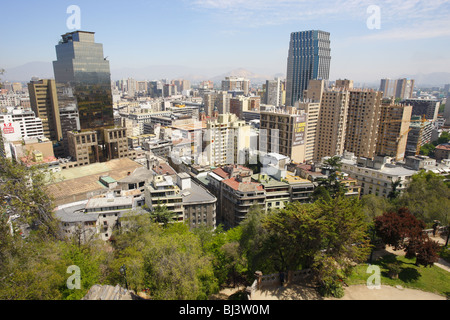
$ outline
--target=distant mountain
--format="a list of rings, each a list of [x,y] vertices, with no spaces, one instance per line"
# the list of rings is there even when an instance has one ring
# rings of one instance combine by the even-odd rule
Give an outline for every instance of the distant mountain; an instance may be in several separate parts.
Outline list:
[[[196,82],[204,80],[210,80],[219,84],[225,77],[232,76],[243,77],[250,80],[252,84],[259,84],[276,77],[284,78],[286,76],[281,73],[271,75],[252,71],[244,68],[240,68],[229,71],[232,68],[198,68],[176,65],[154,65],[138,68],[117,68],[111,67],[111,76],[112,80],[118,80],[122,79],[133,78],[137,80],[176,79],[180,78]],[[35,61],[17,67],[6,69],[5,73],[2,77],[2,81],[19,82],[26,82],[30,81],[32,77],[47,78],[54,78],[52,62],[45,62]]]
[[[26,64],[12,68],[5,68],[4,66],[5,72],[2,77],[2,81],[19,82],[26,82],[30,81],[32,77],[47,78],[54,78],[53,67],[52,62],[46,62],[37,61],[33,62],[27,63]]]

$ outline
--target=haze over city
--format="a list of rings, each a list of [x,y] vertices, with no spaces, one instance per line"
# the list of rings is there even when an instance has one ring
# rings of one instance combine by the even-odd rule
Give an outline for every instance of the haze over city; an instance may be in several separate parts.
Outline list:
[[[356,82],[378,84],[381,78],[414,77],[418,86],[428,84],[437,85],[449,82],[450,68],[450,30],[447,26],[450,9],[450,0],[416,1],[326,1],[321,2],[284,0],[276,1],[209,0],[139,1],[81,1],[16,1],[3,3],[3,15],[0,25],[4,31],[13,27],[13,31],[2,33],[1,67],[7,70],[2,79],[13,81],[28,81],[31,76],[52,77],[52,61],[56,59],[54,48],[62,34],[69,32],[67,21],[70,16],[66,9],[71,5],[76,5],[81,9],[80,30],[95,31],[97,40],[104,44],[105,55],[111,64],[112,79],[131,77],[146,79],[185,77],[195,80],[217,77],[237,69],[264,78],[271,78],[275,75],[285,76],[290,32],[316,29],[330,32],[331,54],[330,80],[342,78],[352,79]],[[419,75],[435,73],[433,83],[426,78]],[[373,4],[379,7],[379,16],[374,16]],[[22,65],[27,65],[28,73],[20,72]]]

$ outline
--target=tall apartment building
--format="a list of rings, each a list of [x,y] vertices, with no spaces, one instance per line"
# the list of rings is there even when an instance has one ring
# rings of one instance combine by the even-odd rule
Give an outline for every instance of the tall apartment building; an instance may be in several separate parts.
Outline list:
[[[404,79],[391,80],[393,79],[381,79],[380,87],[379,91],[383,91],[383,98],[393,98],[408,99],[412,98],[412,93],[413,95],[415,81],[411,79],[402,78]]]
[[[205,143],[205,148],[207,160],[210,166],[220,166],[232,164],[241,164],[245,163],[250,147],[250,134],[251,126],[246,124],[244,120],[240,120],[236,115],[230,113],[226,114],[219,114],[217,118],[206,122],[206,130],[204,139]]]
[[[308,84],[307,90],[304,91],[304,98],[306,101],[319,102],[320,104],[322,97],[323,93],[326,89],[325,84],[326,86],[325,80],[310,80]]]
[[[408,136],[410,129],[410,122],[412,110],[412,105],[396,104],[392,101],[389,101],[382,104],[381,108],[380,121],[376,146],[376,155],[393,157],[395,160],[400,161],[404,159],[405,155]]]
[[[347,128],[348,108],[349,108],[350,92],[339,88],[335,88],[324,92],[323,91],[320,107],[320,116],[319,116],[316,141],[316,146],[314,154],[314,161],[317,162],[321,161],[325,157],[343,154],[345,147],[345,141]]]
[[[260,111],[260,141],[259,150],[264,153],[278,153],[287,156],[293,161],[299,163],[303,162],[305,152],[306,130],[306,121],[307,116],[299,110],[292,107],[287,107],[285,108],[278,108],[274,110],[264,111]]]
[[[283,83],[280,78],[277,78],[273,80],[266,80],[264,99],[264,104],[272,105],[278,107],[282,105],[283,85]]]
[[[439,100],[429,99],[431,100],[425,99],[405,99],[400,102],[410,104],[412,107],[412,116],[418,116],[423,117],[424,115],[426,119],[432,122],[436,121],[438,116],[440,104]]]
[[[382,92],[370,90],[362,90],[352,89],[350,93],[347,121],[347,125],[345,137],[345,150],[354,153],[356,157],[373,158],[376,153],[376,144],[378,136],[379,121],[381,112]]]
[[[223,114],[230,113],[230,99],[232,98],[232,94],[227,92],[228,91],[220,91],[216,93],[215,107],[217,108],[219,114]]]
[[[330,33],[318,30],[311,30],[309,31],[295,32],[291,33],[287,64],[286,95],[286,106],[293,106],[295,102],[303,100],[303,94],[307,87],[310,79],[323,79],[328,80],[329,76],[331,56],[330,41]]]
[[[306,116],[305,143],[305,147],[304,158],[302,162],[310,162],[314,161],[314,156],[317,145],[317,136],[319,119],[321,102],[302,102],[297,105],[296,103],[296,108],[304,112]]]
[[[414,156],[419,155],[420,149],[423,145],[431,142],[431,138],[433,125],[432,122],[426,120],[419,116],[414,116],[414,114],[411,118],[410,129],[407,140],[406,152],[405,156]]]
[[[237,77],[231,76],[230,77],[226,77],[225,80],[222,80],[222,90],[225,91],[239,91],[243,92],[244,96],[249,94],[250,84],[250,80],[241,77]]]
[[[63,137],[62,132],[59,109],[56,86],[55,80],[51,79],[41,79],[43,80],[31,81],[28,85],[28,90],[29,92],[31,109],[34,111],[35,115],[41,119],[44,131],[44,136],[54,142],[62,140]]]

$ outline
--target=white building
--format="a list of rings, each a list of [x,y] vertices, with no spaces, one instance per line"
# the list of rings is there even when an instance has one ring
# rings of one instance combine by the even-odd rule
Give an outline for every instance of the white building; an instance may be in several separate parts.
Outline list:
[[[361,195],[373,194],[380,196],[387,197],[392,190],[392,183],[399,180],[401,184],[396,188],[400,192],[408,187],[411,180],[412,175],[417,174],[416,170],[406,168],[403,166],[391,163],[388,157],[377,157],[373,160],[362,158],[355,158],[353,154],[346,152],[341,158],[342,166],[341,171],[348,174],[352,178],[356,179],[361,187]]]

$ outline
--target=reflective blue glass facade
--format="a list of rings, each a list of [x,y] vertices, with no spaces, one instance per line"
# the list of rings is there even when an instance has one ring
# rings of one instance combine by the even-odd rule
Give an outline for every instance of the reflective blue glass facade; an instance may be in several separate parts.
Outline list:
[[[290,43],[287,66],[286,93],[286,106],[293,106],[298,101],[303,99],[303,91],[307,89],[308,84],[310,79],[321,79],[328,80],[329,76],[331,56],[330,41],[330,33],[318,30],[311,30],[309,31],[295,32],[291,33]]]

